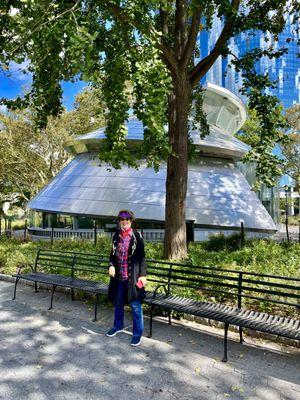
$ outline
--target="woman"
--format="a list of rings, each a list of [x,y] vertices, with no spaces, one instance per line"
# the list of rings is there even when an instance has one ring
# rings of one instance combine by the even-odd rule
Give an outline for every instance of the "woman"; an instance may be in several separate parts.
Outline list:
[[[117,333],[122,332],[124,325],[124,304],[129,303],[132,311],[133,327],[133,334],[131,342],[131,346],[138,346],[141,342],[144,325],[143,321],[142,302],[145,296],[146,274],[146,268],[144,247],[144,243],[140,234],[131,227],[134,216],[133,212],[126,210],[121,210],[118,215],[118,230],[114,235],[112,241],[112,250],[110,255],[109,272],[110,277],[109,294],[109,298],[114,304],[114,326],[105,334],[109,337],[115,336]]]

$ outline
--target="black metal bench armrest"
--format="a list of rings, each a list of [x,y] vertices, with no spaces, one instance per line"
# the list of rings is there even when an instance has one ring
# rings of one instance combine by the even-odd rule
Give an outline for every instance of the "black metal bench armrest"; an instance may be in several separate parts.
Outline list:
[[[159,288],[163,287],[165,291],[166,296],[168,293],[166,287],[166,285],[158,285],[155,289],[153,293],[152,299],[154,299],[156,295]]]
[[[20,274],[21,270],[24,268],[30,267],[32,271],[33,272],[34,272],[34,268],[32,264],[20,264],[22,265],[18,265],[16,268],[17,275],[18,274]]]

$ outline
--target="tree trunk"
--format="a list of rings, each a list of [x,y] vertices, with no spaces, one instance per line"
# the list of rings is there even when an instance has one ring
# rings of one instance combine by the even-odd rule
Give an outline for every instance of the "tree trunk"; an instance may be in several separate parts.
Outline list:
[[[186,201],[188,170],[188,119],[190,107],[191,93],[191,85],[187,76],[183,72],[178,79],[174,79],[172,91],[169,98],[168,120],[169,128],[169,138],[172,149],[172,154],[168,156],[167,169],[166,192],[165,221],[165,228],[164,255],[166,259],[174,259],[179,260],[184,259],[187,255],[186,232]]]

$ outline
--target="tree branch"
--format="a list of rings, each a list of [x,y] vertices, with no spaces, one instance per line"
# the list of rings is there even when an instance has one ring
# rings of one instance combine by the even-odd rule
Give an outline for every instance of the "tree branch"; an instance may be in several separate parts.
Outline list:
[[[163,39],[162,35],[154,28],[153,24],[149,20],[149,30],[148,34],[150,33],[152,37],[156,42],[157,47],[161,52],[161,58],[164,63],[170,71],[173,76],[176,76],[178,73],[178,61],[175,55],[174,51]],[[125,14],[124,10],[119,6],[114,3],[109,2],[108,0],[107,5],[111,11],[118,20],[122,25],[122,26],[126,27],[130,24],[135,28],[139,30],[140,28],[136,20]]]
[[[187,37],[187,10],[188,12],[187,0],[176,0],[175,24],[175,54],[177,54],[177,59],[181,59],[186,45]]]
[[[198,35],[201,18],[202,13],[200,7],[196,7],[193,13],[191,26],[189,35],[187,43],[184,51],[183,56],[181,62],[185,68],[188,64],[190,60],[197,38]]]
[[[13,50],[11,54],[13,55],[27,42],[34,33],[44,26],[48,24],[52,24],[55,21],[59,19],[63,16],[68,13],[73,13],[77,8],[79,6],[80,0],[77,0],[75,4],[70,8],[64,11],[58,15],[48,19],[42,23],[41,24],[37,24],[35,25],[33,30],[28,34],[22,43]]]
[[[161,26],[162,32],[164,35],[168,35],[169,31],[168,22],[168,13],[161,8],[160,8]]]
[[[233,12],[231,16],[225,23],[222,31],[213,49],[209,55],[203,59],[196,65],[191,73],[190,78],[193,88],[199,81],[208,71],[220,55],[229,38],[232,31],[234,25],[235,19],[241,0],[232,0],[231,7],[232,5]]]

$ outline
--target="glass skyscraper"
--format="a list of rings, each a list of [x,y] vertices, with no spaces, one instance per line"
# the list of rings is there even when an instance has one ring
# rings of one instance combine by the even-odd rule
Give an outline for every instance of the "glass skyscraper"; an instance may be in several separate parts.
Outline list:
[[[278,49],[284,46],[288,49],[288,53],[277,59],[271,59],[264,57],[257,62],[256,69],[258,73],[268,73],[271,80],[277,81],[277,88],[268,91],[269,93],[277,96],[284,107],[288,108],[296,103],[300,103],[300,68],[299,47],[296,41],[300,39],[300,33],[297,33],[292,23],[292,17],[289,15],[285,15],[286,25],[284,30],[279,36],[278,41],[273,43]],[[242,76],[241,72],[237,72],[231,64],[232,55],[230,55],[225,58],[219,57],[206,75],[203,84],[210,82],[226,88],[247,102],[247,98],[242,95],[239,90],[242,86]],[[271,44],[273,39],[270,35],[265,42],[265,34],[258,32],[254,33],[246,32],[236,37],[231,39],[229,45],[231,52],[237,56],[241,56],[251,49],[258,48],[265,48]],[[222,30],[223,26],[221,20],[215,17],[213,21],[211,32],[202,31],[200,35],[200,47],[201,57],[205,57],[212,49]],[[263,184],[261,190],[257,193],[265,206],[275,221],[279,222],[279,195],[278,188],[266,188]],[[249,164],[246,169],[242,163],[239,166],[251,185],[255,181],[255,171],[252,171],[254,176],[249,176]],[[292,184],[285,175],[280,186],[286,183]]]
[[[277,88],[270,91],[270,93],[278,97],[285,108],[291,107],[294,104],[300,102],[300,58],[298,57],[299,49],[296,41],[300,38],[300,34],[296,32],[292,24],[291,15],[286,15],[286,25],[284,30],[279,36],[279,41],[273,44],[278,48],[284,46],[288,48],[288,53],[277,59],[270,59],[263,57],[257,64],[256,69],[258,73],[264,73],[268,72],[271,80],[278,81]],[[204,83],[208,81],[224,87],[228,89],[240,97],[242,97],[239,91],[242,85],[242,76],[230,64],[232,55],[225,58],[219,57],[215,64],[207,74]],[[232,52],[237,56],[243,55],[247,51],[257,47],[262,48],[269,46],[272,40],[271,36],[266,43],[264,36],[258,32],[253,35],[247,33],[243,33],[237,37],[231,39],[229,45]],[[202,57],[208,54],[213,47],[222,30],[222,22],[215,16],[212,28],[210,32],[202,32],[200,36],[200,44]]]

